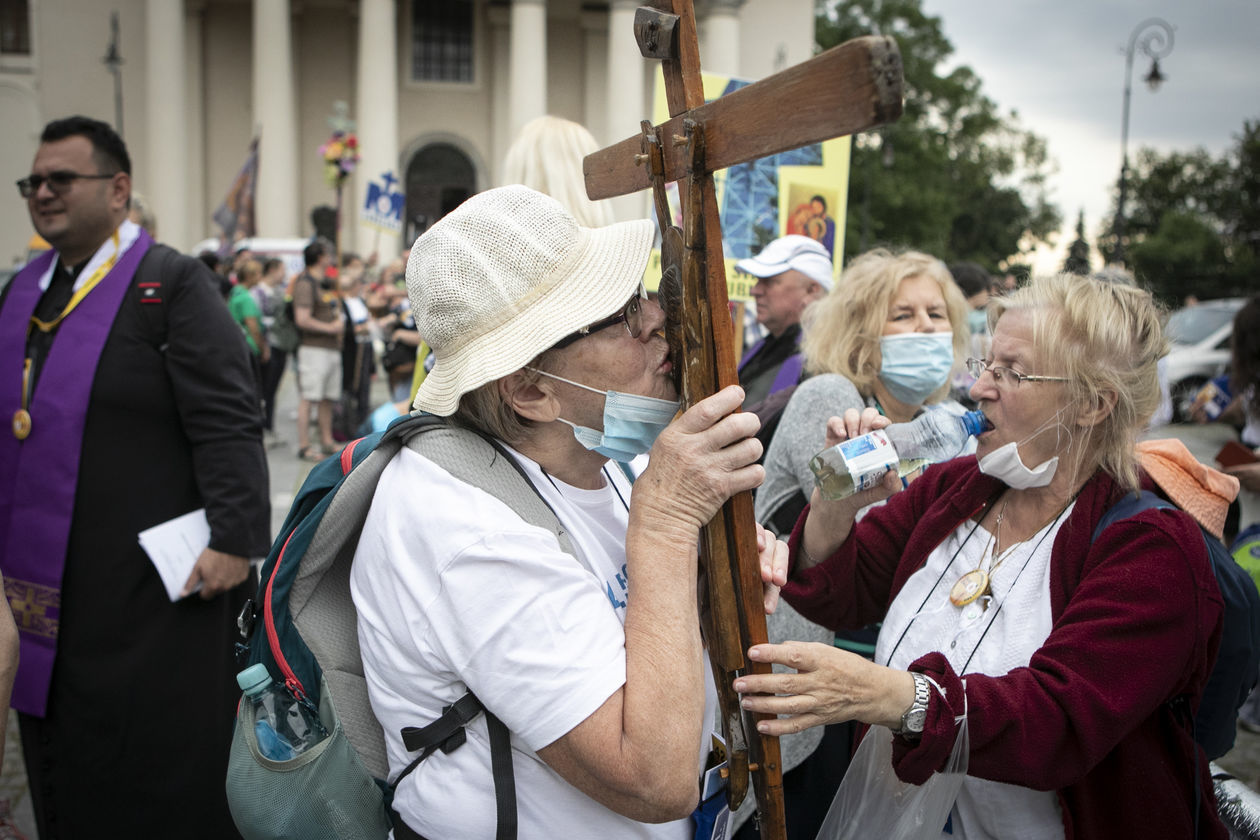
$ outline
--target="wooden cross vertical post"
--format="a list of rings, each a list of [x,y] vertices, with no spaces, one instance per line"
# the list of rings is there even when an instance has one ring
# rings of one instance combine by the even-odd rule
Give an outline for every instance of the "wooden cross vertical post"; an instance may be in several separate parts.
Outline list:
[[[718,207],[712,174],[715,170],[894,121],[901,114],[902,74],[899,51],[892,39],[876,36],[854,39],[808,61],[706,104],[704,100],[695,20],[691,0],[654,0],[637,11],[634,33],[644,56],[662,60],[670,120],[658,127],[644,121],[641,133],[588,156],[583,165],[589,197],[606,198],[652,187],[662,236],[661,299],[667,313],[666,329],[684,408],[737,381],[733,329],[730,318]],[[778,739],[757,735],[755,718],[742,712],[731,683],[739,673],[767,673],[771,667],[746,659],[747,647],[767,640],[751,493],[744,492],[730,499],[701,533],[700,551],[707,587],[704,631],[718,691],[729,764],[728,803],[735,809],[746,795],[750,770],[756,791],[762,838],[776,840],[786,837]],[[684,228],[673,227],[664,182],[686,180],[680,192]]]

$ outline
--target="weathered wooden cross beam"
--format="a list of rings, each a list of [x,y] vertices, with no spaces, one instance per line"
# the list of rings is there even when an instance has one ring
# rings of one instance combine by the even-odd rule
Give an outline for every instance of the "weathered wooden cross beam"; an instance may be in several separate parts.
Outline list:
[[[902,109],[902,68],[896,43],[887,37],[856,38],[791,68],[705,104],[692,0],[654,0],[636,13],[635,34],[643,56],[662,60],[670,119],[658,127],[644,121],[641,133],[588,156],[583,163],[588,195],[596,200],[652,187],[662,236],[661,299],[667,314],[666,330],[684,408],[737,381],[733,326],[730,319],[719,217],[712,175],[715,170],[895,121]],[[733,810],[746,795],[750,770],[756,792],[763,839],[785,838],[779,740],[756,734],[756,719],[743,713],[731,686],[736,674],[769,672],[770,666],[747,660],[747,647],[767,640],[751,493],[744,492],[729,500],[701,533],[700,553],[707,591],[704,632],[717,684],[730,771],[728,801]],[[672,227],[665,182],[682,181],[683,230]]]

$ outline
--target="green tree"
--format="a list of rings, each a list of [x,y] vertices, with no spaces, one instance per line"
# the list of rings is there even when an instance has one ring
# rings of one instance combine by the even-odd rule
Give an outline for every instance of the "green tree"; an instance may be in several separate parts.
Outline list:
[[[1129,175],[1129,197],[1126,204],[1126,251],[1157,231],[1163,213],[1170,212],[1211,215],[1220,201],[1220,193],[1228,170],[1223,161],[1216,160],[1202,148],[1187,152],[1175,151],[1165,154],[1149,148],[1142,148],[1136,153]],[[1108,256],[1113,252],[1115,240],[1114,233],[1115,199],[1104,233],[1099,238],[1099,246]]]
[[[993,271],[1004,271],[1024,261],[1038,243],[1058,229],[1062,218],[1046,197],[1046,178],[1051,168],[1044,140],[1020,128],[1015,112],[1004,114],[982,93],[980,78],[966,65],[944,73],[941,66],[953,52],[937,17],[923,13],[920,0],[819,0],[816,31],[818,45],[825,49],[857,36],[880,33],[895,37],[901,50],[905,78],[905,110],[898,122],[854,138],[846,238],[846,257],[876,245],[918,248],[950,261],[972,260]]]
[[[1084,214],[1082,209],[1079,213],[1076,228],[1076,239],[1070,244],[1067,256],[1062,271],[1081,275],[1086,275],[1090,273],[1090,247],[1085,238]]]
[[[1233,146],[1220,159],[1201,149],[1163,153],[1147,148],[1139,150],[1130,177],[1131,200],[1126,206],[1127,253],[1136,275],[1164,299],[1175,302],[1191,292],[1201,298],[1248,294],[1255,290],[1260,261],[1260,122],[1246,121]],[[1104,253],[1110,253],[1115,241],[1110,221],[1098,242]]]
[[[1135,276],[1150,286],[1156,295],[1173,302],[1191,291],[1204,300],[1230,293],[1230,285],[1224,273],[1225,251],[1223,240],[1218,231],[1203,214],[1178,209],[1162,213],[1156,232],[1145,237],[1131,249],[1131,261]]]
[[[1236,139],[1237,143],[1227,157],[1231,170],[1220,208],[1225,227],[1227,255],[1231,265],[1231,277],[1235,286],[1241,290],[1253,292],[1260,284],[1260,121],[1247,120]]]

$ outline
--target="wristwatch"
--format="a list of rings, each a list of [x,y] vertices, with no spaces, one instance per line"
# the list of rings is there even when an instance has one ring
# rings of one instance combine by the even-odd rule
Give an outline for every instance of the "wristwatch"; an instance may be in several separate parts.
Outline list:
[[[914,698],[911,704],[902,715],[900,726],[896,734],[909,738],[917,738],[922,734],[925,724],[930,696],[930,683],[927,677],[920,673],[912,673],[915,685],[915,691]]]

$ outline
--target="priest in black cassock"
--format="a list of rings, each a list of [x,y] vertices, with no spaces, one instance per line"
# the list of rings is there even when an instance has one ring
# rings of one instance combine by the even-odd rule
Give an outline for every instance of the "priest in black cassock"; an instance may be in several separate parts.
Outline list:
[[[269,540],[268,477],[246,339],[228,314],[214,279],[201,263],[158,244],[127,218],[131,188],[130,161],[123,140],[105,123],[76,116],[46,125],[29,177],[17,182],[36,231],[55,248],[14,277],[0,300],[0,416],[11,422],[0,443],[0,568],[22,642],[12,704],[20,713],[22,744],[41,838],[130,837],[236,838],[226,803],[224,781],[235,706],[234,619],[255,588],[248,558],[266,554]],[[187,595],[173,602],[137,537],[143,530],[204,507],[211,535],[183,588]]]

